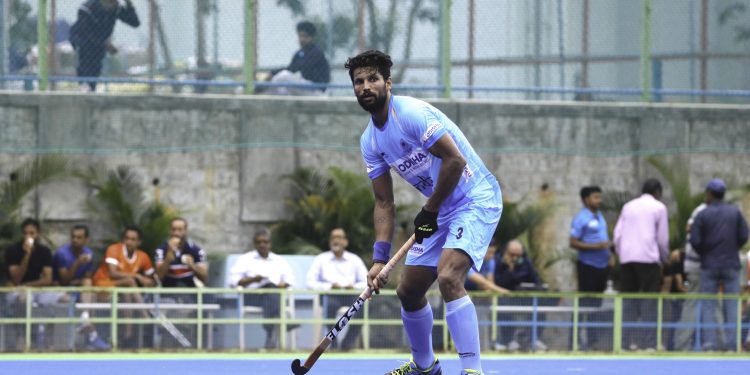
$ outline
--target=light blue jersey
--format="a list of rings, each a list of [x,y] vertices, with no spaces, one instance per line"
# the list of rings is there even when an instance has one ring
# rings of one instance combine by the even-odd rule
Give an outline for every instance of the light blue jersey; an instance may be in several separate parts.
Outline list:
[[[499,185],[461,131],[446,115],[426,102],[406,96],[391,96],[388,111],[389,115],[386,124],[381,128],[375,127],[372,118],[361,138],[361,149],[370,179],[375,179],[392,169],[426,197],[431,196],[437,181],[442,161],[427,150],[446,134],[452,138],[467,163],[455,189],[445,200],[440,208],[438,220],[438,231],[421,244],[414,244],[407,255],[406,264],[436,267],[443,248],[459,249],[467,253],[473,261],[473,268],[478,271],[481,267],[485,253],[499,221],[502,211],[502,199]]]
[[[467,162],[461,178],[452,194],[446,199],[441,207],[441,213],[451,211],[472,199],[472,189],[491,175],[491,174],[459,128],[445,114],[426,102],[406,96],[391,96],[388,120],[382,128],[375,127],[372,118],[361,137],[361,149],[369,178],[374,180],[391,168],[426,197],[430,197],[437,181],[442,161],[428,151],[444,134],[450,135]]]

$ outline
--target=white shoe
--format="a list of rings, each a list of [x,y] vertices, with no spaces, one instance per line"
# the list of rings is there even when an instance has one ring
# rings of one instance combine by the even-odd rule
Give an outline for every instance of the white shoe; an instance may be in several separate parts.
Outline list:
[[[534,346],[536,351],[541,351],[543,352],[548,350],[548,348],[546,344],[542,341],[540,340],[536,340]]]
[[[498,342],[495,342],[493,347],[495,351],[503,351],[503,352],[508,350],[507,346]]]
[[[514,352],[519,350],[521,346],[520,345],[516,340],[512,340],[508,345],[508,350]]]

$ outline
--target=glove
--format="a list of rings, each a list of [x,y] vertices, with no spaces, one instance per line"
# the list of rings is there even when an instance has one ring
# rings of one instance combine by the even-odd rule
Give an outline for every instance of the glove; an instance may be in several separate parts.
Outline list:
[[[415,240],[418,244],[422,244],[424,238],[428,238],[437,232],[438,228],[437,220],[438,212],[434,212],[426,211],[423,207],[420,213],[416,217],[414,221],[415,231]]]

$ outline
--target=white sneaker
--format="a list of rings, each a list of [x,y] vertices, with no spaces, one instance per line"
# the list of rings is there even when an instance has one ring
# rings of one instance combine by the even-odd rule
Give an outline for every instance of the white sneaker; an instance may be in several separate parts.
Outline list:
[[[495,342],[493,347],[495,351],[503,351],[503,352],[508,350],[507,346],[498,342]]]
[[[534,346],[536,351],[541,351],[543,352],[548,350],[548,348],[546,344],[542,341],[540,340],[536,340]]]
[[[508,345],[508,350],[514,352],[519,350],[521,346],[520,345],[516,340],[512,340]]]

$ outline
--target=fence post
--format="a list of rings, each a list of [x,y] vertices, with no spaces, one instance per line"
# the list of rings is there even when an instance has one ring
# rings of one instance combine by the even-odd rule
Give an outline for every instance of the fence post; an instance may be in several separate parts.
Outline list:
[[[118,348],[118,342],[117,338],[118,332],[117,325],[117,319],[118,313],[117,315],[118,305],[118,292],[117,288],[113,288],[111,299],[110,323],[111,333],[112,349],[115,350]]]
[[[256,0],[245,0],[245,12],[244,51],[244,75],[245,85],[244,94],[251,95],[254,93],[254,87],[256,55],[255,34],[255,22]]]
[[[369,311],[369,303],[365,303],[363,307],[363,330],[362,328],[363,336],[363,346],[364,350],[370,350],[370,327],[369,320],[370,316]]]
[[[287,312],[286,303],[288,300],[288,294],[286,289],[281,289],[279,297],[280,309],[280,315],[281,319],[279,328],[280,348],[284,349],[286,348],[287,318]]]
[[[742,300],[741,295],[737,294],[735,298],[737,298],[737,318],[736,325],[737,323],[736,330],[736,351],[741,354],[742,350]]]
[[[32,317],[32,310],[33,296],[32,289],[28,288],[26,289],[25,320],[25,344],[24,351],[29,352],[31,348],[32,330],[32,325],[31,321]]]
[[[203,340],[203,310],[204,306],[203,297],[203,293],[202,288],[198,288],[197,295],[197,304],[198,302],[197,311],[197,321],[196,344],[196,349],[201,350],[203,346],[202,342]]]
[[[491,341],[493,346],[497,341],[497,314],[498,298],[495,294],[491,298]]]
[[[657,325],[656,330],[657,328],[656,341],[656,351],[661,351],[661,345],[663,337],[662,329],[663,327],[663,305],[664,301],[661,294],[659,295],[657,305]]]
[[[622,347],[622,337],[623,301],[623,297],[618,295],[619,296],[615,296],[614,305],[613,339],[614,343],[613,352],[620,354]]]
[[[48,87],[49,71],[47,45],[48,47],[48,34],[47,11],[48,0],[38,0],[37,37],[38,54],[39,86],[38,85],[40,91],[46,91]]]
[[[647,102],[651,101],[651,79],[652,72],[651,61],[651,20],[652,4],[651,0],[642,0],[641,41],[641,54],[640,58],[642,85],[642,101]]]
[[[573,334],[572,341],[572,351],[577,353],[579,344],[578,340],[579,332],[579,297],[577,293],[574,297],[573,306],[573,323],[572,336]]]
[[[440,65],[440,83],[442,87],[442,96],[445,98],[451,98],[451,46],[450,41],[451,35],[450,31],[451,23],[450,13],[452,0],[441,0],[440,3]]]

